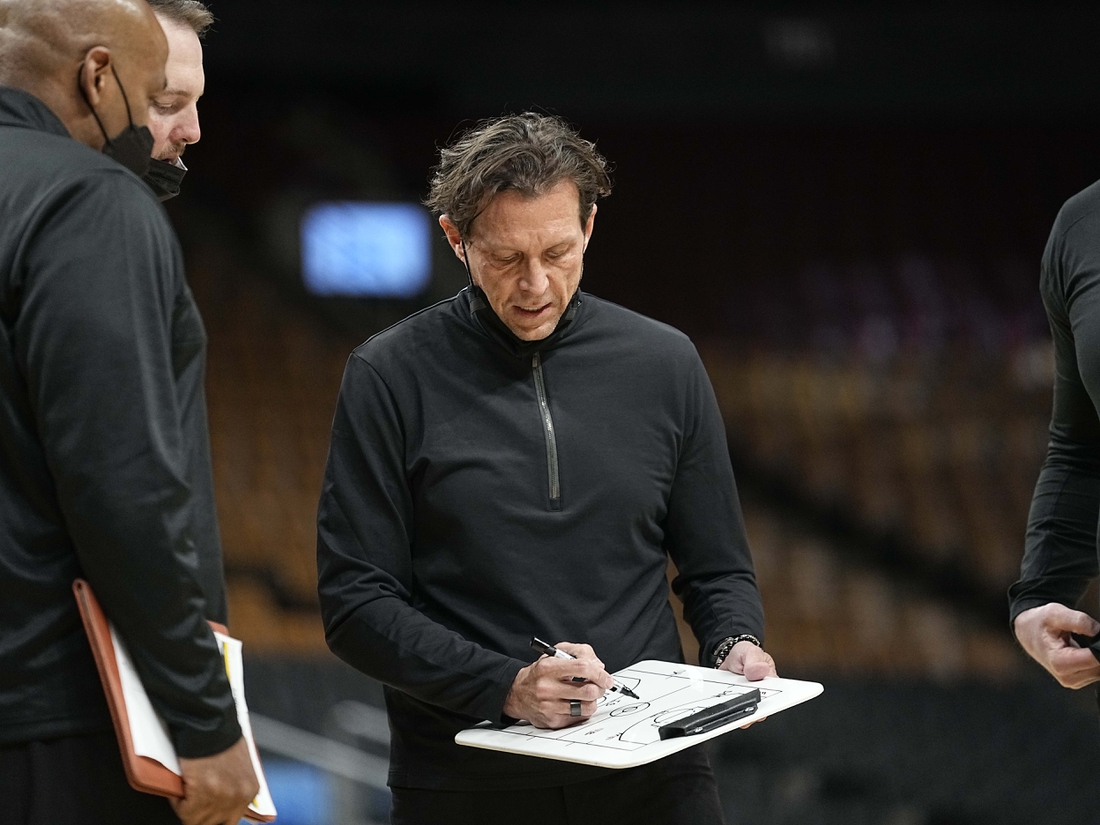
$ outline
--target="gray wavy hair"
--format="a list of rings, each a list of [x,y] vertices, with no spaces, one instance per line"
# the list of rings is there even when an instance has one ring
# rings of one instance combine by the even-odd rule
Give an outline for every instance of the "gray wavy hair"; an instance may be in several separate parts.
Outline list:
[[[586,223],[596,199],[610,194],[611,182],[607,160],[597,151],[595,144],[580,137],[576,130],[559,117],[526,112],[481,121],[440,151],[440,161],[433,171],[425,204],[437,214],[447,215],[466,239],[474,221],[498,192],[512,190],[529,197],[541,196],[565,179],[574,182],[579,192],[579,214],[582,225]]]

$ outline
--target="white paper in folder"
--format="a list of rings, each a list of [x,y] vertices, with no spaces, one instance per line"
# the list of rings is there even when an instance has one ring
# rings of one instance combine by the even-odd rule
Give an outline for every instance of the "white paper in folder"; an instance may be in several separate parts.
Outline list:
[[[167,725],[154,709],[135,669],[126,647],[112,624],[110,630],[127,710],[130,730],[135,753],[156,760],[177,775],[181,774],[179,762],[169,737]]]
[[[167,725],[155,711],[124,644],[112,624],[110,630],[124,696],[134,750],[137,754],[156,760],[177,775],[181,774],[179,760],[169,737]],[[245,698],[243,674],[242,643],[238,640],[215,631],[214,635],[221,651],[235,704],[239,723],[246,741],[261,789],[249,808],[260,816],[276,816],[276,810],[267,784],[253,736]]]

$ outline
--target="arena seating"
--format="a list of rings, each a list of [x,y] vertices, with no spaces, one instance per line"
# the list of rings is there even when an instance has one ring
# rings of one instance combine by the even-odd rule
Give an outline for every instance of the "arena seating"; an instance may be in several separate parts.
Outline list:
[[[232,629],[252,651],[317,652],[325,650],[316,597],[316,509],[333,411],[345,360],[355,344],[297,309],[271,284],[244,271],[229,278],[216,268],[193,267],[190,279],[206,323],[210,342],[207,387],[215,483],[226,563]]]
[[[1045,452],[1053,358],[1031,272],[1009,260],[987,273],[958,264],[910,256],[877,265],[810,264],[795,281],[801,287],[788,303],[762,291],[739,340],[720,341],[702,349],[736,450],[792,481],[816,501],[851,509],[870,530],[901,534],[933,563],[951,564],[982,582],[990,590],[1003,590],[1016,578],[1031,494]],[[781,319],[801,313],[803,321],[789,340],[775,341],[774,329],[796,329]]]
[[[767,647],[788,674],[874,674],[885,677],[948,680],[963,677],[1001,679],[1020,673],[1021,656],[1004,630],[974,622],[944,602],[916,591],[913,587],[850,559],[830,538],[783,518],[764,502],[743,495],[747,528],[768,620]]]

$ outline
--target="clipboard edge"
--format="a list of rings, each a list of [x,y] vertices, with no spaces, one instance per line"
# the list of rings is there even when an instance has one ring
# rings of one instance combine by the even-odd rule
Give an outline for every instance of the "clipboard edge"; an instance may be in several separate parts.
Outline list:
[[[494,737],[484,741],[482,735],[502,732],[488,721],[459,731],[453,739],[457,745],[569,763],[618,770],[631,768],[650,763],[731,732],[753,721],[761,711],[759,705],[753,714],[733,721],[706,733],[655,741],[632,752],[633,758],[578,758],[576,750],[568,755],[561,753],[547,753],[542,747],[526,748],[520,746],[518,741],[505,744]],[[770,677],[750,683],[741,676],[725,671],[658,660],[646,659],[621,670],[644,670],[648,668],[662,669],[672,666],[697,670],[709,678],[716,678],[734,685],[789,690],[796,685],[804,690],[805,695],[793,702],[782,702],[782,707],[768,707],[766,716],[791,709],[820,696],[824,691],[824,685],[814,681],[776,677]],[[616,671],[613,676],[618,675],[623,671]]]
[[[182,798],[184,794],[183,779],[157,761],[135,753],[113,644],[107,620],[88,582],[81,577],[73,581],[73,589],[86,634],[90,644],[120,747],[124,771],[131,786],[139,791],[167,797]]]
[[[72,586],[83,625],[90,644],[119,744],[125,774],[130,785],[137,791],[170,798],[184,798],[183,779],[158,761],[135,754],[113,643],[107,619],[89,583],[81,578],[76,578]],[[251,822],[266,823],[275,821],[277,816],[260,814],[250,809],[243,818]],[[230,635],[226,626],[208,621],[212,629],[226,636]]]

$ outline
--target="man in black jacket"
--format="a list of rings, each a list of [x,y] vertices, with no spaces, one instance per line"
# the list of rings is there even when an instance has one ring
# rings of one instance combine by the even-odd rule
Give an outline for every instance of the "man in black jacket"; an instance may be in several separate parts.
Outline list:
[[[384,683],[392,733],[390,780],[394,823],[646,821],[668,823],[720,823],[722,814],[705,752],[697,747],[639,769],[616,771],[457,747],[455,733],[482,720],[526,719],[538,727],[560,728],[592,715],[613,671],[644,659],[683,660],[664,573],[670,555],[680,573],[672,585],[702,646],[702,661],[759,679],[776,671],[760,646],[763,618],[720,416],[707,376],[689,339],[670,328],[579,291],[583,254],[592,234],[597,197],[610,191],[604,161],[591,145],[558,119],[526,114],[483,123],[443,152],[429,199],[457,256],[466,263],[472,284],[455,298],[420,312],[364,343],[350,358],[339,398],[319,513],[319,589],[329,645],[341,658]],[[557,642],[577,659],[535,658],[527,644],[535,634]]]
[[[1071,197],[1059,212],[1043,255],[1040,277],[1040,290],[1052,332],[1055,357],[1054,399],[1048,453],[1035,488],[1029,519],[1020,580],[1010,588],[1010,614],[1016,636],[1027,653],[1052,674],[1063,686],[1077,689],[1100,681],[1099,642],[1091,650],[1079,642],[1100,632],[1100,623],[1077,607],[1090,582],[1098,575],[1097,526],[1100,510],[1100,338],[1100,182]]]
[[[0,789],[6,822],[237,822],[257,788],[224,669],[203,612],[225,619],[202,384],[206,337],[183,275],[179,246],[161,208],[141,179],[153,142],[145,126],[149,102],[163,89],[166,40],[145,0],[4,0],[0,5]],[[154,705],[166,722],[180,758],[186,798],[170,807],[166,800],[132,791],[126,783],[104,698],[70,589],[75,577],[87,577],[128,648]]]

